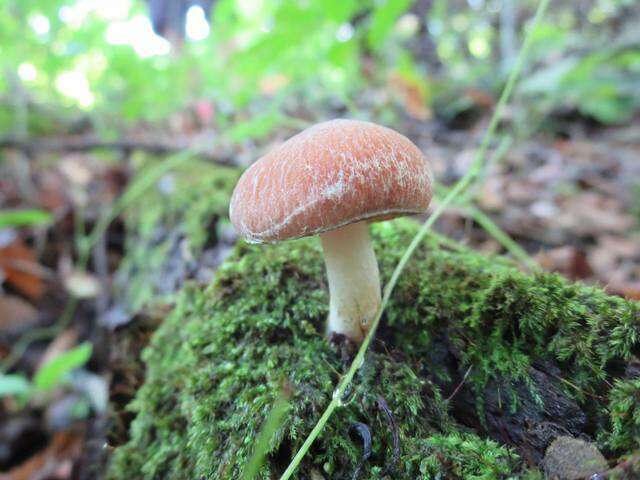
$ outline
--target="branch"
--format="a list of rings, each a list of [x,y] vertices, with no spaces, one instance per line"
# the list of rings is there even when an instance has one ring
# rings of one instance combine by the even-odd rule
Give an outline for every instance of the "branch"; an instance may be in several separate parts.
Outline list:
[[[44,152],[82,152],[94,150],[119,150],[125,152],[139,150],[157,155],[167,155],[190,150],[191,146],[183,142],[177,143],[155,140],[143,140],[125,139],[113,141],[106,141],[91,137],[86,137],[54,139],[23,140],[7,137],[9,138],[0,138],[0,149],[9,149],[18,150],[28,154],[32,154]],[[238,165],[233,158],[219,155],[211,151],[201,150],[195,150],[194,155],[222,166],[237,167]]]

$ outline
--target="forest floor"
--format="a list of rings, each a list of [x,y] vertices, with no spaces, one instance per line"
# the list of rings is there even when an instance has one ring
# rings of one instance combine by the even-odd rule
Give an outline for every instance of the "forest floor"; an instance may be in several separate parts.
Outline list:
[[[127,403],[140,379],[125,378],[113,355],[125,348],[138,352],[169,307],[161,305],[141,310],[130,308],[118,273],[128,254],[125,216],[118,215],[92,250],[88,270],[78,269],[78,237],[96,225],[103,209],[119,200],[135,175],[139,154],[158,162],[171,151],[200,141],[211,132],[182,130],[157,142],[158,135],[131,132],[133,142],[98,146],[85,136],[62,137],[33,144],[38,148],[4,145],[4,163],[0,164],[0,208],[41,208],[53,213],[54,223],[42,228],[0,227],[0,354],[4,371],[30,377],[51,359],[87,341],[93,348],[90,361],[63,383],[20,402],[5,396],[0,407],[0,469],[9,479],[89,477],[107,443],[107,435],[123,435],[127,425],[113,425],[108,416],[108,402]],[[559,272],[568,278],[602,286],[610,293],[631,299],[640,300],[640,122],[614,128],[598,126],[579,118],[562,119],[562,135],[540,135],[522,142],[506,137],[495,148],[476,190],[447,210],[435,229],[481,252],[514,254],[526,266],[529,257],[546,270]],[[409,136],[432,159],[436,177],[443,185],[451,185],[469,169],[488,118],[483,114],[462,126],[406,117],[393,127]],[[178,238],[163,257],[165,270],[173,273],[159,279],[162,294],[176,292],[188,278],[205,284],[236,241],[233,233],[223,221],[214,233],[208,233],[195,257]],[[243,166],[277,142],[292,134],[293,130],[283,128],[257,147],[253,141],[205,154],[205,162]],[[139,334],[133,345],[114,344],[123,328],[136,329]],[[171,189],[174,173],[169,171],[152,189]],[[155,236],[170,238],[172,224],[158,224]],[[500,236],[502,230],[516,242],[515,246]]]

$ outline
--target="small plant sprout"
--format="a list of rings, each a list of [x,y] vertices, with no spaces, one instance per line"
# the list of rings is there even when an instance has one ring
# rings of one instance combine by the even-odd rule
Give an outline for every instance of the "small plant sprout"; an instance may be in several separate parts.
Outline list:
[[[319,234],[323,249],[330,291],[329,335],[340,334],[357,343],[361,342],[381,302],[379,271],[369,234],[368,222],[386,220],[402,215],[425,213],[432,197],[432,176],[430,164],[418,148],[406,137],[390,129],[368,122],[338,119],[312,126],[273,149],[245,171],[234,190],[230,206],[230,218],[239,234],[251,243],[272,243]]]

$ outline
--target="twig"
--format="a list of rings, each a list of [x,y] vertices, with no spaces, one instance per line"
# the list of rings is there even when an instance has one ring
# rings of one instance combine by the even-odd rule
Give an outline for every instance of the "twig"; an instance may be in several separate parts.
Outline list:
[[[558,380],[568,385],[577,391],[587,396],[597,399],[601,401],[606,401],[606,397],[598,395],[588,392],[576,385],[570,381],[552,372],[545,372]],[[605,381],[606,383],[606,378]]]
[[[539,266],[520,245],[516,242],[485,213],[473,205],[466,206],[466,209],[469,214],[482,228],[505,248],[510,254],[524,265],[530,272],[535,272],[540,270]]]
[[[471,372],[473,367],[473,365],[471,365],[467,370],[464,375],[462,379],[447,399],[445,399],[445,403],[449,402],[455,397],[466,381],[466,380]]]
[[[640,455],[637,451],[636,453],[623,460],[613,468],[604,472],[593,475],[589,480],[602,480],[609,479],[628,480],[637,479],[640,474]]]
[[[185,151],[189,151],[194,155],[222,166],[237,167],[237,163],[233,158],[219,155],[209,150],[195,150],[189,144],[182,142],[171,143],[160,139],[147,140],[124,139],[113,141],[105,141],[90,136],[83,137],[56,139],[52,138],[25,140],[11,137],[0,139],[0,149],[9,149],[18,150],[29,154],[45,152],[82,152],[94,150],[112,150],[129,151],[138,150],[158,155],[163,155],[179,153]]]

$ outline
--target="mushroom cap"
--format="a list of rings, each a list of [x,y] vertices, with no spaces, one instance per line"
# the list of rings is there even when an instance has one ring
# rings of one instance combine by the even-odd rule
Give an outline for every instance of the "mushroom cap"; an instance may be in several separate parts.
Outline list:
[[[233,193],[230,206],[230,218],[238,233],[248,241],[256,243],[275,242],[317,234],[363,220],[386,220],[397,216],[426,212],[432,196],[432,174],[430,164],[419,149],[406,137],[388,128],[364,121],[337,119],[318,124],[303,131],[276,147],[249,167],[240,178]]]

